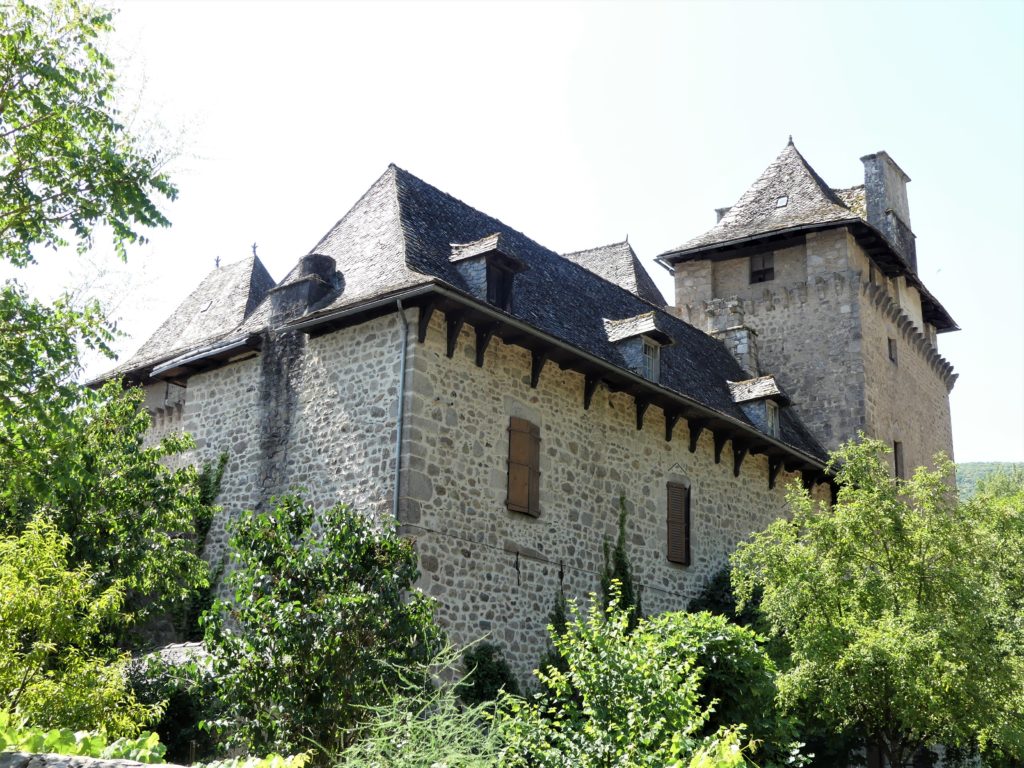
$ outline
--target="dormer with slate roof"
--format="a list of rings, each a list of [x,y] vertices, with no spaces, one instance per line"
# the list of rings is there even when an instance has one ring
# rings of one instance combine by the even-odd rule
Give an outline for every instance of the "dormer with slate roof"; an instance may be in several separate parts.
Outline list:
[[[937,351],[937,334],[957,330],[956,323],[920,280],[906,188],[909,178],[884,151],[863,157],[864,185],[832,189],[800,154],[791,139],[777,157],[732,207],[716,209],[717,223],[707,231],[660,255],[657,260],[675,275],[676,314],[730,344],[723,332],[723,317],[730,313],[741,320],[731,324],[732,335],[745,331],[751,343],[733,342],[731,352],[756,344],[755,360],[743,365],[753,374],[774,374],[793,395],[793,406],[823,445],[831,450],[863,431],[891,443],[900,442],[911,466],[928,463],[939,450],[952,455],[948,395],[957,375]]]

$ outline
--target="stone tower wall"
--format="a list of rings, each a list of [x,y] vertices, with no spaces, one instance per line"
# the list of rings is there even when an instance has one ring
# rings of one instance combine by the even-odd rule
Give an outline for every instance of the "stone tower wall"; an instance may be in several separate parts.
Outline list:
[[[678,314],[696,326],[712,332],[716,318],[710,316],[731,303],[734,315],[756,332],[761,372],[777,374],[800,416],[828,451],[863,431],[892,445],[894,440],[903,443],[906,470],[929,463],[939,450],[953,456],[948,394],[956,378],[949,363],[937,353],[935,328],[923,322],[920,293],[903,278],[884,278],[848,231],[837,229],[808,234],[804,245],[774,252],[775,280],[750,285],[748,257],[715,262],[705,261],[679,264],[676,273]],[[897,344],[897,363],[889,360],[888,341],[891,337]]]
[[[864,428],[864,369],[860,362],[861,336],[859,325],[858,275],[850,262],[851,237],[842,229],[808,234],[804,244],[775,252],[775,279],[766,283],[749,284],[749,259],[744,257],[716,262],[700,262],[682,274],[677,266],[677,310],[683,319],[700,328],[709,328],[708,308],[716,306],[712,298],[738,297],[744,323],[755,331],[761,372],[776,374],[802,420],[826,449],[831,450]],[[710,297],[706,292],[712,286],[723,292]],[[702,273],[711,277],[698,278]]]
[[[900,282],[876,278],[873,284],[870,279],[870,271],[864,270],[859,293],[865,390],[865,431],[892,447],[894,440],[903,443],[904,466],[908,476],[916,466],[931,465],[935,454],[941,451],[953,458],[952,433],[948,395],[957,377],[950,364],[937,352],[934,330],[920,321],[920,298],[915,289]],[[854,244],[856,260],[866,262],[868,257]],[[889,338],[895,341],[895,362],[889,356]]]

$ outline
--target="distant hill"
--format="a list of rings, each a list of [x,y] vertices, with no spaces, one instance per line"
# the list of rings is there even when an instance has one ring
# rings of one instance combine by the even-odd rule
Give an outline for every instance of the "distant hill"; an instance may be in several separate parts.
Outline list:
[[[968,462],[956,464],[957,487],[962,499],[970,498],[974,494],[978,481],[990,474],[999,471],[1005,472],[1024,471],[1024,463],[1004,462]]]

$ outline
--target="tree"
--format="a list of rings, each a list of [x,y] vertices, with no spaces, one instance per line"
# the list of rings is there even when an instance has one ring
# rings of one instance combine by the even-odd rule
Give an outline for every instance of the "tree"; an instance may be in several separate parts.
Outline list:
[[[98,588],[88,567],[69,568],[70,539],[42,517],[35,517],[20,535],[0,537],[0,712],[7,711],[28,719],[34,726],[103,730],[112,735],[133,735],[158,714],[158,708],[142,706],[130,692],[124,674],[127,656],[101,649],[103,628],[118,618],[124,591],[119,584]]]
[[[951,480],[952,465],[940,455],[934,472],[921,467],[908,482],[892,478],[882,455],[886,448],[878,441],[864,439],[844,446],[830,460],[840,486],[837,503],[831,507],[813,502],[807,492],[796,486],[788,493],[792,518],[778,520],[738,549],[733,558],[733,582],[741,600],[748,600],[758,586],[763,589],[761,608],[773,632],[783,636],[792,650],[790,665],[779,678],[780,696],[791,707],[801,704],[817,711],[839,731],[851,729],[868,744],[876,745],[893,766],[906,766],[917,748],[936,743],[1004,750],[1020,758],[1021,722],[1020,628],[1010,609],[1007,581],[999,574],[1000,551],[1007,545],[993,534],[993,511],[957,503]]]
[[[325,760],[353,741],[368,715],[367,708],[382,703],[404,681],[398,671],[431,659],[442,635],[434,622],[432,602],[412,587],[418,576],[415,553],[410,542],[398,537],[390,523],[374,523],[343,503],[318,513],[295,496],[282,497],[268,513],[246,512],[233,524],[231,540],[233,570],[227,579],[234,590],[234,602],[217,601],[209,615],[205,642],[212,655],[219,696],[226,710],[217,724],[229,743],[254,753],[302,751],[316,744],[322,751],[318,759]],[[413,684],[424,686],[428,680],[421,674]]]
[[[685,613],[665,614],[655,620],[643,619],[632,630],[630,612],[620,609],[614,599],[605,609],[593,595],[590,609],[583,615],[575,608],[564,635],[552,638],[568,667],[567,673],[551,668],[536,672],[545,694],[530,702],[507,695],[497,713],[507,749],[502,765],[539,768],[617,766],[739,765],[752,746],[744,743],[745,725],[738,723],[709,726],[713,702],[702,698],[703,671],[698,664],[698,634]],[[736,626],[735,632],[753,635]]]
[[[95,227],[103,225],[111,230],[115,249],[124,258],[125,244],[141,241],[140,227],[165,226],[169,223],[153,202],[153,197],[174,198],[177,190],[159,170],[159,158],[141,148],[140,141],[121,124],[115,104],[115,69],[101,48],[104,36],[112,30],[112,12],[72,0],[55,0],[44,8],[21,0],[0,4],[0,258],[19,266],[33,262],[33,246],[57,247],[73,242],[81,252],[92,247]]]

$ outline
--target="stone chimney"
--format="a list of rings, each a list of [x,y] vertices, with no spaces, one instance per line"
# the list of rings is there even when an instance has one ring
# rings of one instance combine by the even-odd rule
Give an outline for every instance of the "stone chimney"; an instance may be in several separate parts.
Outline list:
[[[910,180],[909,176],[898,166],[886,152],[882,151],[861,157],[865,170],[865,192],[867,222],[878,229],[913,270],[917,272],[915,237],[911,229],[906,185]]]
[[[271,289],[272,315],[275,321],[293,319],[302,315],[324,298],[335,288],[336,268],[335,260],[329,256],[318,254],[309,254],[301,258],[297,272],[292,278],[283,284]]]
[[[706,319],[706,332],[723,343],[740,365],[753,377],[760,375],[759,361],[756,331],[744,324],[745,317],[743,307],[739,299],[713,299],[705,303]]]

